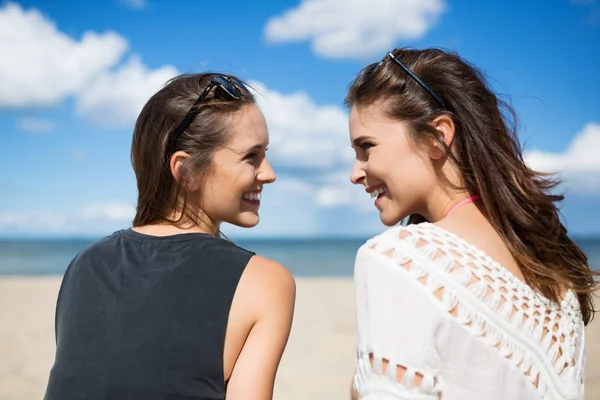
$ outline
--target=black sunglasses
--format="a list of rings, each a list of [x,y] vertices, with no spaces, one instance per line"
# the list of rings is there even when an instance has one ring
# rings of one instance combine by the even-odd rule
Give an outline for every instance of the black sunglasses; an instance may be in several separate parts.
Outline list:
[[[211,78],[209,83],[199,96],[179,125],[173,131],[171,144],[172,142],[173,144],[190,125],[198,114],[200,109],[199,105],[203,102],[214,88],[220,88],[226,92],[232,99],[237,100],[241,98],[240,92],[236,89],[236,86],[240,88],[249,95],[251,95],[250,91],[240,80],[223,75],[216,75]]]
[[[443,100],[437,95],[423,82],[406,66],[399,60],[394,56],[392,52],[388,52],[384,57],[377,65],[374,69],[373,72],[377,71],[384,61],[389,57],[398,65],[418,84],[432,96],[443,108],[447,108]]]

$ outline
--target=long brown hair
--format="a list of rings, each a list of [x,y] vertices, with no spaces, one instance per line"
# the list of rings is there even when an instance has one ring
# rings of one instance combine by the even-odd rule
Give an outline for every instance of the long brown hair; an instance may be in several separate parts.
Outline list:
[[[136,122],[131,149],[131,161],[137,179],[138,199],[135,216],[133,223],[133,227],[163,222],[179,223],[185,215],[195,223],[195,212],[186,212],[190,207],[187,201],[187,184],[192,175],[205,174],[210,170],[212,158],[215,150],[226,143],[228,137],[227,133],[234,115],[244,107],[255,102],[254,96],[236,85],[244,82],[231,75],[208,73],[203,74],[184,74],[171,79],[164,87],[151,97],[143,108]],[[173,132],[215,75],[229,76],[240,97],[233,102],[222,90],[213,89],[208,100],[202,103],[194,120],[175,141]],[[178,182],[173,178],[169,164],[171,155],[180,150],[186,152],[191,156],[184,162],[180,171],[181,176]],[[170,220],[174,211],[180,211],[178,220]]]
[[[489,87],[482,72],[455,54],[436,49],[415,50],[409,49],[397,49],[392,52],[444,101],[445,108],[390,60],[384,60],[378,68],[376,63],[369,65],[362,70],[351,84],[346,99],[347,107],[381,104],[387,116],[396,120],[410,122],[412,139],[422,144],[435,139],[443,146],[450,161],[456,165],[464,183],[463,189],[471,194],[479,194],[482,198],[476,204],[501,237],[519,265],[527,283],[552,301],[559,302],[562,288],[569,288],[577,294],[585,324],[590,323],[594,313],[592,294],[596,287],[595,277],[599,274],[589,268],[586,256],[568,236],[566,228],[561,222],[555,203],[562,201],[564,197],[552,191],[560,182],[552,176],[534,171],[525,164],[517,135],[517,120],[515,112],[508,103],[498,98]],[[455,135],[450,149],[429,122],[441,115],[449,115],[455,123]],[[411,215],[408,223],[423,221],[423,216]]]

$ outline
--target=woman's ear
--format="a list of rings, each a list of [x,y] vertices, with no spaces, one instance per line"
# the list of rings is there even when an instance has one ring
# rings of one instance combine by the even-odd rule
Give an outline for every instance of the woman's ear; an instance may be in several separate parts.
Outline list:
[[[431,122],[431,126],[438,132],[438,138],[432,138],[430,157],[435,160],[438,160],[445,156],[446,152],[444,147],[440,141],[443,141],[448,148],[451,147],[455,132],[455,127],[453,119],[447,115],[440,115]]]
[[[170,166],[170,170],[174,180],[179,184],[181,184],[184,178],[183,173],[184,164],[186,160],[190,158],[189,154],[183,151],[177,151],[171,156],[169,166]],[[194,191],[193,187],[194,183],[191,177],[190,180],[187,184],[189,190]]]

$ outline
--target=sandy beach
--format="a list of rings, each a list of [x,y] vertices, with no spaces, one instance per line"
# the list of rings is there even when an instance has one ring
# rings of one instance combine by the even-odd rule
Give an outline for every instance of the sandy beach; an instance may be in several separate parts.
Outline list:
[[[347,400],[354,359],[354,334],[353,291],[351,279],[342,278],[337,279],[303,278],[296,281],[298,291],[295,320],[289,343],[278,374],[274,398],[287,400],[312,399]],[[0,284],[0,400],[42,400],[54,353],[54,306],[61,279],[54,277],[10,278],[2,277]],[[597,318],[586,330],[587,347],[586,400],[600,399],[600,323]]]

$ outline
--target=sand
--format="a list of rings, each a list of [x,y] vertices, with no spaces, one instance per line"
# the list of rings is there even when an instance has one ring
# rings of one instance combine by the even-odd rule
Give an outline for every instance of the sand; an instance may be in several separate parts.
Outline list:
[[[295,319],[291,336],[278,373],[274,398],[287,400],[312,399],[348,400],[354,359],[354,324],[352,283],[350,279],[339,278],[333,279],[303,278],[297,280],[297,299]],[[60,279],[53,277],[4,278],[0,278],[0,400],[42,400],[54,354],[54,310]],[[600,317],[586,329],[587,355],[586,383],[587,399],[600,399]]]

